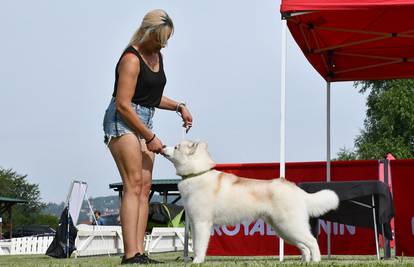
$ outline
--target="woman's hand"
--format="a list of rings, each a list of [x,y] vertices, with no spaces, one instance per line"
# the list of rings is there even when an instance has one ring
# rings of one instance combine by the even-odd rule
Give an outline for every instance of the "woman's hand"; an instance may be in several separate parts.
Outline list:
[[[183,127],[186,128],[186,134],[189,131],[192,126],[193,119],[191,114],[186,106],[181,106],[180,112],[184,123],[183,122]]]
[[[160,140],[155,136],[153,139],[148,142],[149,141],[146,141],[146,145],[148,150],[152,152],[157,154],[162,153],[163,149],[166,146],[162,144],[161,140]]]

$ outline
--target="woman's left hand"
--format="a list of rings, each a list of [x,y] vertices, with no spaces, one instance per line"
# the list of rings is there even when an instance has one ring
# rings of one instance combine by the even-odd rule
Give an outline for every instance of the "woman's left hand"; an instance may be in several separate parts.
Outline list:
[[[184,123],[183,122],[183,127],[186,128],[186,134],[189,131],[192,126],[193,119],[192,116],[189,111],[187,107],[183,106],[182,106],[180,111],[181,115],[182,118]]]

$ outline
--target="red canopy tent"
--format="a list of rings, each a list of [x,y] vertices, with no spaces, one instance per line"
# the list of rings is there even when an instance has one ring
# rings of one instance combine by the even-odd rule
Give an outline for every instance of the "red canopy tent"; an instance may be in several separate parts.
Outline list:
[[[414,78],[414,14],[414,0],[319,0],[315,1],[299,0],[282,0],[281,11],[283,21],[282,32],[281,90],[280,151],[280,176],[285,177],[285,136],[286,44],[286,26],[288,27],[294,39],[308,60],[316,70],[327,82],[327,157],[326,180],[330,182],[330,160],[331,156],[330,145],[330,83],[337,81],[374,80],[409,78]],[[280,260],[283,260],[283,244],[281,243]],[[328,234],[328,256],[330,253],[330,239]]]
[[[286,0],[281,3],[282,17],[286,19],[288,27],[293,37],[308,60],[326,81],[376,80],[381,79],[410,78],[414,76],[414,0],[399,0],[395,1],[383,0],[372,1],[350,0],[345,1],[339,0],[318,1]]]

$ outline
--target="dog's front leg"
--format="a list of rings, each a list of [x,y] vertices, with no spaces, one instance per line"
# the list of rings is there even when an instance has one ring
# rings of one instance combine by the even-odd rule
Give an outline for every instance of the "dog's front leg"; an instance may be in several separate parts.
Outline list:
[[[206,222],[194,222],[193,224],[194,228],[193,231],[194,231],[193,235],[195,240],[193,240],[193,247],[195,255],[195,257],[193,261],[193,263],[200,263],[204,262],[205,257],[207,248],[208,248],[208,242],[209,242],[212,223]]]
[[[302,254],[302,261],[307,262],[309,262],[311,258],[310,250],[302,243],[297,243],[297,246],[300,250]]]
[[[189,218],[190,226],[191,242],[191,247],[193,250],[194,252],[195,250],[195,239],[196,241],[194,224]]]

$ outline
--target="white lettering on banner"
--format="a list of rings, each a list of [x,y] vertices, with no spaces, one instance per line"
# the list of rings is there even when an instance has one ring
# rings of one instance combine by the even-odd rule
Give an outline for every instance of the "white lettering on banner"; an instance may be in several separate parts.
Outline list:
[[[250,236],[257,234],[261,236],[275,236],[277,235],[273,228],[268,224],[263,221],[264,220],[258,219],[253,225],[251,222],[245,221],[240,224],[237,224],[233,226],[225,226],[213,225],[211,232],[212,237],[217,234],[218,236],[222,236],[223,234],[227,236],[235,236],[241,232],[245,236],[251,235]],[[335,223],[331,223],[331,233],[334,235],[340,235],[342,236],[346,234],[346,232],[351,235],[356,235],[356,227],[354,226]],[[320,232],[321,227],[326,234],[327,232],[328,226],[326,221],[322,220],[319,220],[319,227],[318,232]],[[414,236],[414,216],[411,221],[412,229],[412,233]]]
[[[411,222],[412,232],[413,237],[414,235],[414,217],[412,217]]]
[[[239,224],[235,225],[235,226],[234,230],[230,230],[226,227],[228,226],[222,226],[222,229],[224,233],[225,234],[229,236],[233,236],[237,234],[240,230],[240,224]]]
[[[274,230],[270,225],[266,224],[266,230],[267,228],[266,235],[271,236],[275,236],[277,235],[275,231]]]
[[[213,236],[214,236],[215,232],[216,232],[219,237],[220,235],[221,237],[222,233],[220,229],[220,226],[218,225],[213,225],[213,227],[212,227],[210,235]]]
[[[254,233],[259,232],[262,237],[264,234],[264,222],[261,220],[257,220],[252,228],[250,232],[250,235],[254,235]]]
[[[237,224],[233,226],[221,226],[217,225],[213,225],[212,229],[211,230],[211,234],[213,237],[216,233],[219,236],[225,235],[230,236],[234,236],[240,233],[241,231],[245,237],[249,235],[252,236],[258,233],[259,235],[264,236],[264,235],[271,236],[276,236],[276,233],[271,226],[263,221],[264,220],[258,219],[253,225],[252,222],[245,221],[240,224]],[[232,229],[231,231],[232,227],[234,227],[233,231]],[[250,225],[252,227],[249,229]],[[242,232],[241,229],[241,228],[243,228]]]
[[[355,235],[356,233],[356,227],[354,226],[341,224],[335,223],[331,223],[331,233],[334,235],[345,235],[345,229],[347,229],[348,233],[351,235]],[[322,227],[323,230],[326,234],[328,231],[328,225],[326,221],[324,220],[319,220],[319,226]],[[320,231],[320,227],[318,231],[319,233]]]
[[[251,223],[251,221],[244,221],[242,222],[244,229],[244,236],[247,236],[249,232],[249,226]]]

